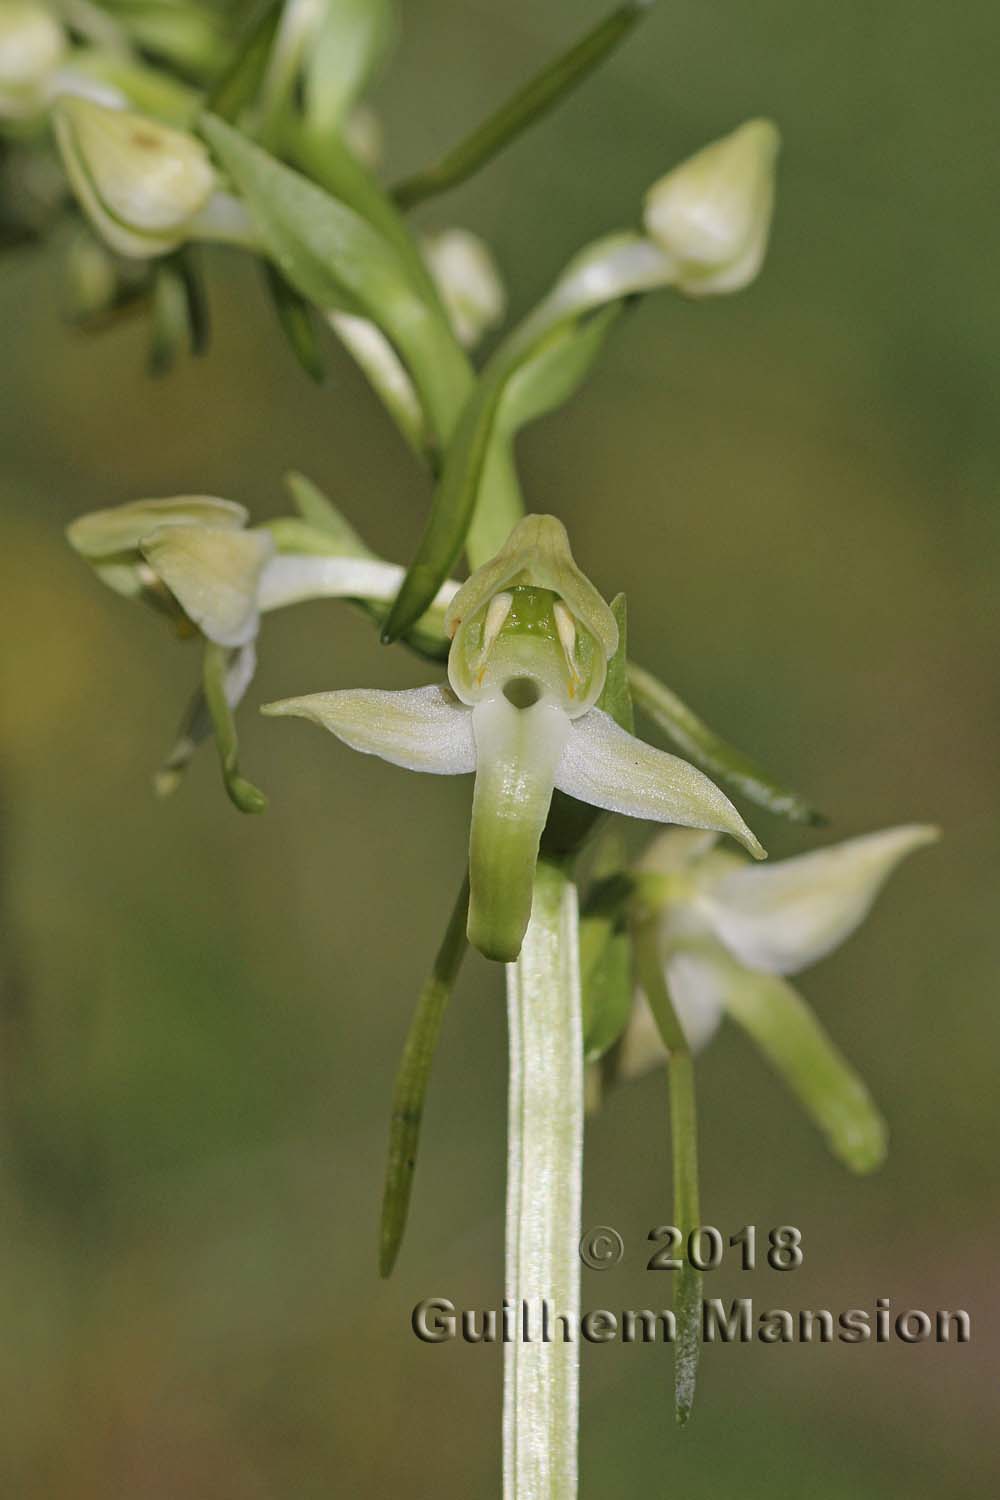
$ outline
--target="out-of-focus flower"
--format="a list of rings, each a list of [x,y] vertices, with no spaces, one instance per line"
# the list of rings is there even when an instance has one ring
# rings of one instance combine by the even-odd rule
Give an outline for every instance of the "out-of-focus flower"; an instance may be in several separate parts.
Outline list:
[[[636,817],[728,832],[760,858],[764,851],[726,796],[696,768],[633,737],[596,706],[619,636],[613,613],[574,562],[563,525],[551,516],[528,516],[515,527],[504,547],[459,589],[448,610],[450,684],[398,692],[363,690],[322,693],[269,704],[265,713],[302,716],[331,731],[351,747],[413,770],[442,774],[476,773],[470,833],[469,940],[489,957],[507,962],[517,957],[530,913],[535,863],[554,788],[599,808]]]
[[[749,1032],[819,1124],[837,1155],[859,1171],[875,1166],[884,1153],[884,1127],[865,1090],[794,989],[783,978],[811,966],[845,941],[866,917],[887,878],[908,854],[938,839],[937,828],[916,823],[886,830],[762,867],[751,866],[737,853],[716,847],[714,835],[672,830],[656,838],[638,867],[641,880],[648,881],[659,910],[659,944],[668,992],[690,1046],[697,1050],[711,1038],[727,1012]],[[645,997],[640,992],[621,1043],[620,1068],[625,1077],[641,1074],[667,1057]]]
[[[0,119],[16,120],[29,118],[41,111],[47,103],[49,87],[63,59],[66,49],[66,39],[62,28],[47,6],[28,0],[5,0],[0,6]]]
[[[424,238],[423,253],[459,341],[468,348],[477,344],[487,331],[502,320],[506,306],[506,295],[499,271],[489,248],[482,239],[464,229],[452,228]]]

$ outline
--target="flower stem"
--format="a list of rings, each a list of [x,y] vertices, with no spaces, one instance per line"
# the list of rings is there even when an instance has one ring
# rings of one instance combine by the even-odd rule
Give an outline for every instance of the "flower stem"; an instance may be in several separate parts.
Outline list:
[[[536,871],[531,919],[518,960],[507,968],[509,1039],[509,1115],[506,1254],[506,1298],[514,1313],[515,1337],[504,1349],[504,1500],[573,1500],[577,1487],[579,1263],[578,1254],[583,1130],[583,1065],[578,947],[577,891],[564,863],[542,858]],[[551,1320],[550,1342],[539,1341],[543,1298],[553,1314],[564,1314],[574,1337],[563,1342],[561,1324]],[[524,1308],[530,1321],[531,1341],[522,1341]]]

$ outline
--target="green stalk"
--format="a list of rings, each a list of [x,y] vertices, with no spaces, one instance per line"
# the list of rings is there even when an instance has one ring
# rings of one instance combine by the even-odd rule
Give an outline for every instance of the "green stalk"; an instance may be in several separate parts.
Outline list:
[[[693,1061],[687,1039],[677,1018],[667,986],[659,946],[657,914],[641,912],[634,928],[634,946],[639,978],[667,1050],[674,1204],[672,1221],[682,1234],[681,1268],[675,1273],[674,1296],[676,1335],[674,1371],[675,1383],[675,1413],[678,1423],[686,1423],[693,1405],[699,1355],[702,1296],[702,1277],[686,1253],[689,1233],[700,1226],[695,1086]]]
[[[512,1341],[504,1345],[503,1500],[572,1500],[576,1496],[579,1351],[579,1245],[583,1128],[583,1062],[576,888],[564,863],[542,859],[536,870],[532,914],[519,958],[507,968],[509,1047],[508,1160],[505,1299],[511,1309]],[[540,1342],[541,1299],[548,1299],[551,1312],[566,1315],[572,1337],[564,1343],[561,1324],[551,1319],[551,1342]],[[522,1342],[522,1308],[527,1304],[532,1342]]]

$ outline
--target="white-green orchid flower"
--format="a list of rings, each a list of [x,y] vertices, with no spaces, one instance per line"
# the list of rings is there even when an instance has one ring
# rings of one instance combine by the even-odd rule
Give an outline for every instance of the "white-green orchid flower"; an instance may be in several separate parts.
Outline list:
[[[574,563],[563,525],[551,516],[528,516],[517,525],[499,554],[472,575],[451,600],[447,622],[452,641],[448,662],[449,683],[407,691],[356,690],[315,694],[268,704],[265,713],[302,716],[331,731],[351,747],[407,768],[437,774],[475,773],[470,842],[469,940],[488,957],[511,962],[518,954],[530,912],[533,874],[554,788],[599,808],[641,818],[730,833],[758,858],[763,849],[727,797],[696,768],[631,736],[596,705],[619,637],[612,611]]]
[[[886,1140],[885,1126],[866,1089],[785,976],[797,974],[837,948],[864,920],[889,875],[908,854],[936,840],[939,830],[928,825],[907,825],[864,836],[757,869],[736,853],[716,847],[715,836],[672,830],[656,838],[637,869],[644,898],[659,907],[659,942],[666,983],[676,1013],[693,1050],[706,1045],[726,1012],[745,1028],[821,1128],[834,1154],[855,1170],[868,1171],[882,1161]],[[666,1051],[647,1003],[640,991],[622,1041],[619,1065],[623,1076],[636,1076],[665,1059]]]
[[[161,794],[172,790],[198,743],[214,730],[218,740],[230,746],[230,763],[223,762],[228,790],[242,810],[257,810],[264,802],[235,772],[235,736],[231,716],[253,679],[261,614],[315,597],[356,599],[376,610],[388,606],[399,587],[404,570],[373,555],[338,513],[300,476],[289,477],[295,501],[310,519],[283,518],[258,528],[248,528],[249,512],[236,502],[209,496],[186,496],[137,501],[84,515],[68,527],[68,540],[108,586],[167,615],[180,637],[200,635],[206,643],[204,685],[191,707],[180,736],[156,781]],[[431,651],[443,635],[444,609],[459,585],[449,583],[440,592],[422,627],[415,632],[415,644]]]

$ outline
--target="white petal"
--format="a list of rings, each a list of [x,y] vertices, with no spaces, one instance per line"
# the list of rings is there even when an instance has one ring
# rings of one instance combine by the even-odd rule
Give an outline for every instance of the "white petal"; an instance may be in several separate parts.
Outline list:
[[[363,690],[336,691],[283,700],[263,706],[262,712],[271,716],[301,716],[329,730],[353,749],[378,756],[404,768],[436,774],[452,775],[472,772],[477,764],[471,712],[442,684],[404,691]]]
[[[906,855],[938,838],[938,829],[924,825],[909,825],[858,838],[760,869],[749,866],[726,875],[706,888],[698,904],[730,951],[751,969],[780,974],[794,973],[823,957],[840,943],[860,924],[888,876]]]
[[[625,732],[608,715],[595,708],[574,721],[556,775],[556,786],[573,797],[610,811],[648,820],[729,833],[758,858],[764,858],[764,850],[727,797],[702,773],[681,758],[659,750]]]
[[[185,611],[210,640],[226,646],[244,645],[255,636],[258,626],[257,590],[262,570],[273,549],[273,541],[267,533],[225,530],[210,527],[178,525],[160,529],[143,539],[140,550]]]
[[[160,527],[177,525],[188,526],[204,525],[220,529],[241,529],[248,520],[248,511],[240,504],[210,496],[193,495],[139,500],[85,514],[73,521],[67,529],[67,538],[71,546],[84,557],[98,559],[136,550],[141,540]]]
[[[700,953],[676,953],[665,962],[667,986],[676,1015],[692,1052],[698,1052],[712,1039],[725,1012],[717,971]],[[636,1077],[665,1062],[668,1055],[644,992],[637,990],[632,1013],[623,1038],[619,1069],[625,1077]]]
[[[378,603],[391,603],[398,592],[405,570],[398,565],[376,559],[298,554],[283,554],[272,557],[266,564],[261,577],[258,598],[260,610],[268,611],[313,598],[330,597],[361,599]],[[448,604],[460,585],[450,579],[439,591],[434,603],[442,608]]]
[[[694,1051],[698,1051],[708,1043],[718,1028],[724,1012],[723,993],[717,972],[709,959],[703,953],[678,951],[668,958],[666,965],[667,986],[677,1015],[689,1044]]]

